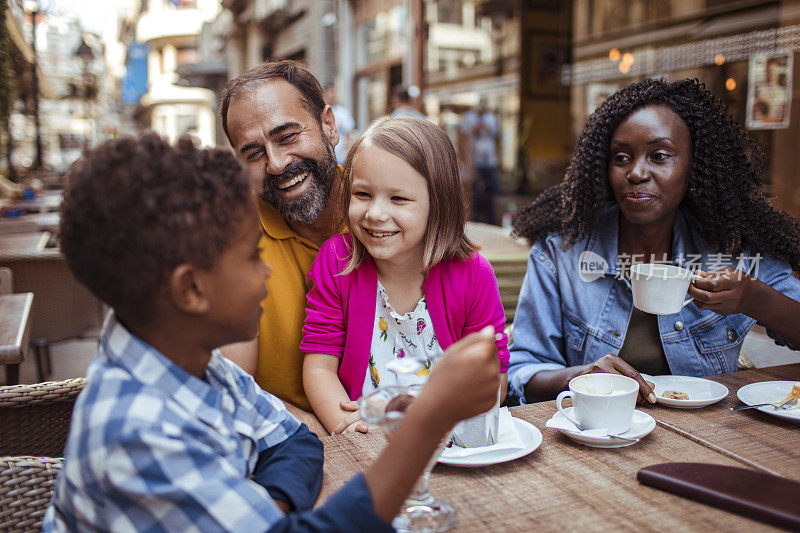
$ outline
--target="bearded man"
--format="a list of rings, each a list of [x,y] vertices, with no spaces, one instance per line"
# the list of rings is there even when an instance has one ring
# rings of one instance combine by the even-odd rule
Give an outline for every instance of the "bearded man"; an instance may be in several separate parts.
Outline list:
[[[262,388],[304,411],[312,411],[302,385],[302,355],[299,349],[305,315],[307,285],[304,278],[323,242],[340,229],[328,200],[339,171],[334,153],[339,137],[331,107],[325,104],[322,88],[316,78],[298,62],[284,60],[264,63],[229,81],[222,96],[220,111],[223,128],[234,151],[249,175],[255,192],[260,196],[259,209],[263,233],[260,245],[262,259],[272,268],[272,275],[268,281],[270,295],[262,302],[262,312],[257,340],[224,347],[224,354],[253,375]],[[313,429],[321,429],[300,413],[299,417]]]

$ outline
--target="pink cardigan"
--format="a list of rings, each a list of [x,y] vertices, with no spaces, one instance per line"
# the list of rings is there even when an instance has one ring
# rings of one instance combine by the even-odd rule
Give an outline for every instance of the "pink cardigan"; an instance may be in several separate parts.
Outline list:
[[[356,400],[361,394],[366,374],[374,324],[377,293],[377,271],[374,263],[368,255],[360,267],[346,275],[338,275],[348,262],[350,235],[342,234],[333,237],[323,244],[316,259],[307,275],[308,286],[306,317],[300,350],[305,353],[323,353],[341,358],[338,375],[351,400]],[[489,262],[476,252],[471,258],[465,261],[454,259],[444,261],[432,267],[422,285],[435,334],[442,349],[446,349],[456,341],[488,325],[494,326],[496,332],[502,333],[505,325],[504,311],[500,299],[496,278]],[[507,336],[504,334],[496,341],[502,372],[507,370],[509,357]]]

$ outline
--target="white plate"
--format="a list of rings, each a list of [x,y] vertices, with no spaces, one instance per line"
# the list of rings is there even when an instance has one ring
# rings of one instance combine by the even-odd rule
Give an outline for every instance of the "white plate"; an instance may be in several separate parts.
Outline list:
[[[724,385],[710,380],[696,377],[673,375],[650,376],[642,374],[642,378],[655,384],[655,393],[657,403],[673,407],[687,409],[695,409],[707,406],[720,401],[728,395],[729,391]],[[689,395],[689,400],[663,398],[661,395],[667,390],[684,392]]]
[[[524,448],[504,450],[494,452],[478,453],[462,457],[447,457],[448,448],[445,448],[440,455],[438,461],[440,463],[454,466],[475,467],[485,466],[514,460],[529,454],[535,450],[541,445],[543,437],[539,429],[527,421],[514,417],[513,419],[515,428],[520,438],[524,444]]]
[[[588,436],[579,430],[575,431],[558,428],[558,431],[575,441],[591,447],[602,448],[616,448],[629,446],[636,443],[635,441],[626,441],[606,436]],[[618,435],[627,439],[640,439],[646,436],[655,428],[656,424],[655,419],[648,414],[639,410],[634,410],[631,426],[627,432]],[[571,415],[573,407],[569,407],[565,409],[566,415]],[[563,417],[562,413],[557,411],[553,417]]]
[[[737,392],[737,397],[744,403],[748,405],[770,402],[779,404],[783,402],[792,390],[797,381],[766,381],[751,384],[741,387]],[[794,409],[782,410],[777,410],[769,406],[755,408],[763,412],[777,417],[795,421],[800,421],[800,408],[796,407]]]

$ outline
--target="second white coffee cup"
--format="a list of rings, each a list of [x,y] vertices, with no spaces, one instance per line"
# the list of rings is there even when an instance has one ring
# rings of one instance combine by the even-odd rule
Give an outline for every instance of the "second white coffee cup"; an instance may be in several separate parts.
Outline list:
[[[685,299],[691,280],[698,277],[689,270],[673,265],[646,263],[638,263],[631,266],[630,271],[634,306],[643,311],[653,314],[664,315],[678,313],[683,307],[691,302],[693,298]]]
[[[561,392],[556,399],[556,407],[567,419],[583,430],[604,428],[612,435],[623,433],[630,428],[639,388],[638,382],[631,378],[617,374],[603,373],[590,373],[573,378],[569,383],[569,390]],[[571,416],[562,405],[563,399],[571,396],[573,404]]]

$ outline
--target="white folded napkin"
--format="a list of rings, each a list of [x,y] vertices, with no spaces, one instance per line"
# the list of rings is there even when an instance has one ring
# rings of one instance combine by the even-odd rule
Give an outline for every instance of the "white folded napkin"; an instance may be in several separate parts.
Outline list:
[[[499,408],[499,428],[497,442],[491,445],[471,448],[464,448],[454,445],[448,448],[444,448],[441,454],[442,458],[459,458],[511,450],[522,449],[524,444],[517,431],[512,417],[507,407]]]
[[[601,428],[586,430],[581,429],[568,419],[561,413],[561,412],[558,411],[546,422],[545,427],[555,429],[559,429],[578,434],[585,437],[594,438],[601,438],[609,436],[607,428]],[[616,436],[624,436],[631,433],[635,434],[645,428],[648,424],[648,416],[639,411],[635,411],[629,430],[620,434],[616,434]]]
[[[608,435],[608,432],[606,428],[602,428],[587,430],[583,430],[578,427],[571,421],[564,416],[561,412],[558,411],[546,422],[545,427],[555,429],[559,429],[580,434],[587,437],[604,437]]]

